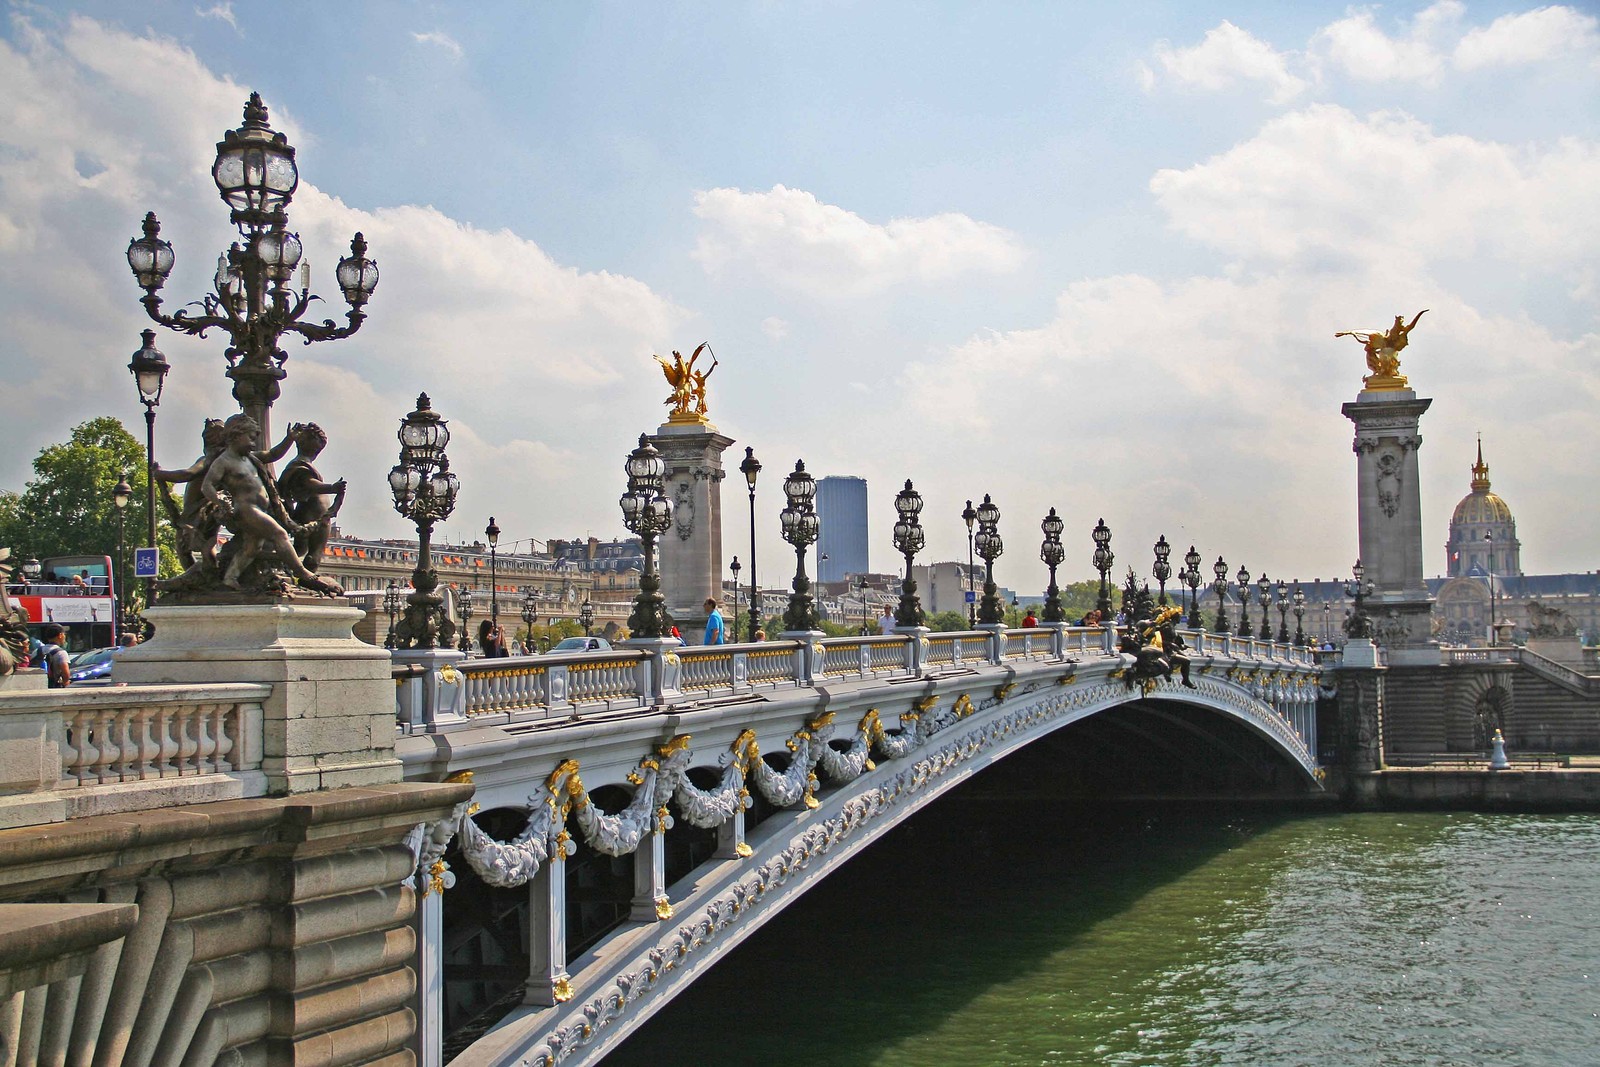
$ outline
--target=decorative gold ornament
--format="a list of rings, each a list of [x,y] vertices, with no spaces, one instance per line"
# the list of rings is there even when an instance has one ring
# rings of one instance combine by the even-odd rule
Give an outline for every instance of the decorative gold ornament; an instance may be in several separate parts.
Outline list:
[[[670,901],[665,897],[660,897],[655,900],[655,910],[658,920],[666,921],[674,917],[674,910]]]
[[[430,876],[426,884],[424,895],[430,890],[434,893],[442,894],[446,888],[443,876],[449,869],[448,864],[441,858],[431,865],[429,871]]]
[[[753,851],[749,845],[744,841],[740,841],[735,847],[735,853],[741,858],[749,858],[753,855]]]
[[[717,359],[708,342],[701,342],[686,361],[679,351],[673,351],[671,363],[657,355],[653,357],[660,365],[672,391],[664,402],[670,409],[668,424],[707,424],[706,383],[718,364]],[[696,361],[703,352],[711,355],[711,366],[703,371],[695,370]]]
[[[938,700],[938,696],[935,694],[923,698],[917,701],[915,705],[918,712],[925,712],[934,707]]]
[[[1408,379],[1399,373],[1399,352],[1407,346],[1409,333],[1428,309],[1423,309],[1407,325],[1402,315],[1396,315],[1393,326],[1387,331],[1339,331],[1334,337],[1351,336],[1363,345],[1370,374],[1362,379],[1366,391],[1395,391],[1409,388]]]
[[[552,997],[559,1003],[565,1003],[573,998],[573,989],[567,976],[561,976],[555,982],[552,989]]]
[[[1016,682],[1009,682],[995,689],[995,695],[997,700],[1003,701],[1015,687]]]
[[[445,777],[444,782],[448,784],[471,784],[474,779],[472,770],[462,770]]]

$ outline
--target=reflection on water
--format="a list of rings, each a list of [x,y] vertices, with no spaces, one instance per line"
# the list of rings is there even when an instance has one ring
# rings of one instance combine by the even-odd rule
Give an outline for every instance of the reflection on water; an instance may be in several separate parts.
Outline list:
[[[1037,806],[1003,803],[964,804],[924,813],[833,876],[759,931],[607,1058],[608,1067],[669,1064],[917,1067],[1066,1064],[1415,1064],[1600,1064],[1600,817],[1586,815],[1356,814],[1293,816],[1224,808],[1076,809],[1039,831]]]

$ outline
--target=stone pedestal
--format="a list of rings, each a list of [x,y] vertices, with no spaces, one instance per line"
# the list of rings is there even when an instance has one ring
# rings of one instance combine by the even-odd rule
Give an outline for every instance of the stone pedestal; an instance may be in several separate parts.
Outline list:
[[[1375,593],[1365,600],[1379,642],[1391,653],[1390,663],[1413,665],[1439,662],[1438,644],[1431,637],[1431,598],[1424,581],[1418,455],[1421,444],[1419,421],[1432,399],[1419,399],[1411,389],[1363,389],[1356,401],[1343,405],[1342,413],[1356,425],[1353,449],[1357,456],[1359,555]]]
[[[664,493],[673,503],[673,526],[658,540],[659,566],[666,605],[680,631],[691,640],[703,632],[706,619],[704,601],[709,598],[722,599],[721,582],[723,573],[720,486],[724,477],[722,454],[734,440],[719,433],[708,423],[697,421],[664,423],[649,439],[661,454],[666,464]]]
[[[356,639],[351,630],[363,614],[359,609],[325,601],[237,605],[155,606],[146,613],[157,629],[152,641],[117,653],[117,680],[132,684],[254,682],[272,685],[272,694],[263,704],[263,769],[272,795],[360,785],[377,785],[401,781],[401,766],[394,754],[396,700],[389,652]]]

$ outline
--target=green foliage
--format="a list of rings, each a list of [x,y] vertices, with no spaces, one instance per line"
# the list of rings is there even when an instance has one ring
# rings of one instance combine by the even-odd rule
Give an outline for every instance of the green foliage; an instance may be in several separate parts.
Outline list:
[[[959,611],[946,611],[928,615],[926,622],[931,629],[937,632],[948,632],[963,631],[969,629],[969,621],[966,613]]]
[[[76,426],[66,442],[45,447],[33,462],[35,476],[20,493],[0,492],[0,543],[12,547],[17,558],[80,554],[117,555],[118,521],[112,487],[124,476],[134,491],[123,517],[128,560],[125,565],[131,574],[132,549],[146,541],[146,465],[143,445],[113,416],[99,416]],[[158,535],[163,551],[163,573],[171,573],[176,561],[170,525],[158,513]]]
[[[1099,579],[1095,578],[1059,586],[1065,619],[1070,624],[1074,624],[1088,612],[1096,607],[1099,591]],[[1115,606],[1115,596],[1113,602]]]

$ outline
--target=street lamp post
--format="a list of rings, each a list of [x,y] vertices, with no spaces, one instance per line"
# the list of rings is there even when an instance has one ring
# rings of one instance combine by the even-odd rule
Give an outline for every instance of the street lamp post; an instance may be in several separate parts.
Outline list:
[[[1347,636],[1351,638],[1371,638],[1373,634],[1372,622],[1365,612],[1365,598],[1374,591],[1374,583],[1364,580],[1364,568],[1360,559],[1356,559],[1352,569],[1353,580],[1345,582],[1344,590],[1346,595],[1352,598],[1353,602],[1351,617],[1347,626]]]
[[[1203,621],[1198,608],[1198,589],[1201,579],[1199,567],[1203,559],[1192,544],[1184,558],[1185,568],[1182,579],[1189,589],[1191,602],[1189,615],[1187,622],[1190,628],[1197,630],[1203,628]]]
[[[155,409],[159,405],[165,377],[171,367],[164,356],[154,345],[155,331],[147,329],[140,333],[144,344],[132,356],[128,369],[134,375],[141,402],[144,406],[147,432],[146,447],[147,501],[147,543],[151,548],[157,546],[156,496],[153,451]],[[146,577],[146,607],[154,603],[155,577]]]
[[[1065,550],[1061,538],[1065,522],[1058,516],[1055,508],[1051,507],[1041,526],[1044,538],[1041,544],[1040,559],[1049,569],[1049,580],[1042,621],[1046,623],[1060,623],[1065,621],[1065,614],[1060,598],[1060,592],[1057,582],[1057,569],[1064,560]]]
[[[733,578],[734,591],[733,596],[733,619],[731,631],[736,642],[740,631],[739,624],[739,577],[742,567],[736,555],[731,560],[730,568]]]
[[[461,621],[461,629],[458,648],[462,653],[471,653],[470,620],[474,613],[474,600],[472,588],[463,586],[457,596],[457,608]]]
[[[520,615],[525,624],[528,635],[527,641],[524,647],[528,650],[534,643],[533,626],[538,618],[539,593],[531,588],[526,591],[521,606]]]
[[[974,584],[974,524],[978,515],[969,499],[961,516],[966,524],[969,553],[969,565],[967,573],[967,585],[969,617],[969,626],[976,627],[976,600]]]
[[[818,628],[818,619],[810,591],[810,582],[805,573],[805,549],[817,540],[820,532],[820,523],[813,505],[816,489],[815,479],[805,471],[803,461],[797,460],[794,471],[784,480],[786,506],[780,513],[781,532],[783,539],[796,549],[797,565],[789,603],[783,618],[785,630],[791,632],[813,631]]]
[[[397,639],[395,631],[396,619],[401,607],[401,596],[397,580],[391,579],[388,583],[385,591],[383,603],[388,617],[388,626],[384,643],[385,648],[392,651],[396,648]]]
[[[1154,546],[1155,562],[1152,571],[1152,575],[1158,582],[1159,589],[1158,604],[1164,607],[1167,603],[1167,598],[1165,592],[1165,585],[1172,575],[1172,569],[1169,561],[1171,547],[1163,533]]]
[[[418,531],[418,562],[412,576],[413,590],[397,630],[400,649],[421,649],[448,648],[455,628],[444,609],[442,596],[437,592],[438,578],[431,556],[431,534],[435,524],[443,521],[452,513],[460,482],[450,470],[445,448],[449,440],[448,423],[432,410],[427,394],[419,395],[416,409],[403,419],[398,434],[401,447],[400,461],[388,474],[396,512],[414,522]]]
[[[627,490],[619,501],[627,530],[640,536],[644,552],[644,570],[628,624],[632,637],[657,639],[669,636],[672,623],[660,591],[660,577],[656,570],[656,540],[671,526],[672,502],[663,495],[665,462],[645,434],[640,434],[638,447],[630,453],[625,463],[625,470],[628,476]]]
[[[1252,576],[1242,564],[1236,574],[1236,580],[1238,587],[1241,604],[1239,617],[1238,632],[1240,636],[1248,638],[1251,634],[1251,629],[1248,618],[1248,604],[1251,594],[1250,582]],[[1266,615],[1266,608],[1263,603],[1262,612]]]
[[[490,616],[491,622],[497,625],[498,621],[497,576],[497,543],[501,532],[492,515],[484,532],[490,548],[491,576],[491,587]]]
[[[1112,616],[1110,592],[1107,576],[1115,561],[1114,553],[1110,547],[1112,534],[1101,517],[1091,534],[1095,545],[1092,561],[1100,576],[1097,609],[1103,622],[1110,620]]]
[[[125,476],[121,476],[113,488],[113,501],[117,518],[117,540],[116,579],[112,591],[116,615],[116,625],[119,630],[127,625],[126,595],[125,512],[133,491]]]
[[[583,625],[586,637],[591,636],[593,623],[595,618],[595,609],[590,601],[585,600],[580,608],[579,617],[581,624]]]
[[[289,231],[286,210],[299,183],[294,147],[269,125],[267,108],[254,92],[244,107],[244,124],[218,142],[212,177],[244,242],[235,242],[219,259],[212,292],[201,297],[199,315],[183,309],[170,316],[162,312],[159,293],[174,265],[172,244],[160,238],[160,224],[152,211],[143,219],[143,236],[130,241],[126,259],[145,295],[141,301],[152,321],[178,332],[202,337],[211,328],[228,333],[227,376],[234,381],[233,394],[244,412],[258,423],[260,448],[270,445],[270,409],[280,390],[287,354],[279,346],[284,334],[296,333],[307,343],[345,338],[357,332],[365,316],[363,309],[378,282],[377,265],[365,256],[366,244],[360,232],[351,241],[351,255],[338,261],[336,278],[349,308],[346,325],[300,321],[318,298],[309,293],[309,273],[298,234]],[[299,285],[291,284],[298,266]]]
[[[1303,626],[1303,619],[1306,612],[1305,602],[1306,598],[1303,590],[1296,578],[1292,595],[1293,612],[1297,621],[1294,642],[1298,647],[1303,647],[1307,644]]]
[[[1288,643],[1289,635],[1286,622],[1288,610],[1290,606],[1288,589],[1283,581],[1279,580],[1276,586],[1276,595],[1277,601],[1276,605],[1280,615],[1280,625],[1277,640],[1281,643]]]
[[[755,640],[761,617],[761,609],[759,593],[756,550],[755,497],[757,478],[762,468],[761,462],[753,455],[753,448],[747,446],[744,459],[739,466],[746,479],[749,493],[750,521],[750,561],[751,579],[749,641]]]
[[[1272,636],[1270,622],[1271,582],[1267,574],[1263,573],[1258,580],[1257,585],[1262,616],[1262,620],[1258,636],[1262,640],[1270,640]]]
[[[976,510],[978,529],[974,539],[974,547],[979,558],[983,558],[986,564],[984,592],[977,620],[979,624],[997,625],[1003,622],[1003,609],[998,596],[998,590],[993,577],[993,562],[1003,554],[1003,541],[996,528],[1001,510],[993,503],[989,494],[985,494],[982,504]]]
[[[862,636],[867,636],[869,625],[868,602],[867,598],[868,584],[867,574],[863,573],[859,577],[859,585],[858,590],[860,595],[862,616],[861,631]]]
[[[1229,632],[1229,622],[1225,609],[1225,596],[1228,586],[1227,565],[1223,557],[1219,556],[1213,567],[1214,580],[1211,586],[1217,597],[1217,611],[1214,629],[1218,633],[1225,634]]]
[[[1325,600],[1322,605],[1324,617],[1324,639],[1326,643],[1331,643],[1331,602]]]
[[[912,577],[913,558],[925,543],[925,533],[920,524],[919,515],[924,505],[923,498],[914,490],[912,481],[907,479],[902,490],[896,496],[895,503],[898,519],[893,529],[893,545],[905,558],[905,573],[902,583],[902,593],[895,617],[897,627],[921,627],[924,621],[924,613],[917,595],[917,586]]]

